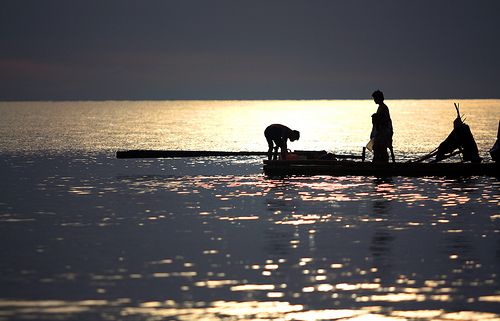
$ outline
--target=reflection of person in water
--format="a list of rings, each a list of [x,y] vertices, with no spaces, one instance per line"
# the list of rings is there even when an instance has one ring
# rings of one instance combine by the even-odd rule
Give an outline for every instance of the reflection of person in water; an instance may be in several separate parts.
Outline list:
[[[270,159],[277,160],[278,150],[281,149],[281,158],[282,160],[286,159],[287,147],[287,140],[294,141],[300,139],[300,133],[296,130],[292,130],[286,126],[279,124],[272,124],[265,129],[264,134],[266,138],[269,147],[268,152],[268,159],[272,160]]]
[[[384,95],[381,91],[377,90],[372,95],[375,103],[379,105],[376,113],[372,115],[372,123],[373,125],[370,137],[373,141],[373,162],[388,162],[389,157],[387,149],[390,149],[391,153],[392,161],[395,162],[395,159],[392,147],[392,141],[393,131],[392,122],[388,108],[384,102]]]
[[[370,246],[370,250],[372,254],[373,264],[378,270],[378,276],[386,276],[389,274],[395,258],[392,251],[394,244],[395,237],[393,229],[391,202],[388,199],[384,198],[384,194],[388,192],[380,188],[383,186],[395,186],[391,178],[381,178],[374,181],[377,198],[373,200],[372,204],[373,208],[371,217],[376,220],[380,220],[380,223],[377,223],[375,227]]]

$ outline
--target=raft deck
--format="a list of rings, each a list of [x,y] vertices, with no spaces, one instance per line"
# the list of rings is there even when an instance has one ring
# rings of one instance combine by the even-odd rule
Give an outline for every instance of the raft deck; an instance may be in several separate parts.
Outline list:
[[[496,163],[379,163],[352,161],[334,160],[263,160],[263,167],[264,173],[269,176],[311,175],[325,175],[342,176],[346,175],[373,176],[468,176],[482,175],[499,177],[500,168],[500,164]]]

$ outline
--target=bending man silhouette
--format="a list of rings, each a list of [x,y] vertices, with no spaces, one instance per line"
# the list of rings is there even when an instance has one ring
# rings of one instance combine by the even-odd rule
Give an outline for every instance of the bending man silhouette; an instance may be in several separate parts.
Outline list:
[[[395,162],[395,158],[392,146],[393,127],[388,107],[384,104],[384,95],[379,89],[372,94],[374,102],[379,105],[375,114],[372,115],[372,130],[370,137],[373,141],[373,162],[388,162],[389,157],[387,149],[390,149],[392,161]]]
[[[269,148],[268,151],[268,159],[277,160],[278,150],[281,149],[281,159],[284,160],[286,159],[287,147],[287,140],[294,141],[299,139],[300,135],[299,131],[291,129],[281,124],[272,124],[267,127],[264,132]]]

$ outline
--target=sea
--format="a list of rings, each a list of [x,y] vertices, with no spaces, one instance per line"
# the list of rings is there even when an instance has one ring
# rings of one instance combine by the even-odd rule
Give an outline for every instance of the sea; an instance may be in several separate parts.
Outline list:
[[[279,123],[300,131],[300,139],[287,145],[292,150],[325,150],[332,153],[360,155],[370,136],[372,115],[378,107],[370,100],[278,100],[274,101],[132,101],[0,102],[0,320],[6,320],[205,320],[346,320],[432,320],[445,321],[500,320],[500,180],[493,177],[436,177],[312,176],[268,177],[263,174],[261,156],[243,156],[149,159],[116,159],[116,151],[134,149],[240,151],[267,151],[267,145],[263,132],[268,124]],[[488,151],[496,141],[500,117],[500,100],[386,100],[393,120],[396,161],[403,162],[425,155],[435,149],[451,132],[456,114],[454,102],[470,127],[484,162],[492,161]]]

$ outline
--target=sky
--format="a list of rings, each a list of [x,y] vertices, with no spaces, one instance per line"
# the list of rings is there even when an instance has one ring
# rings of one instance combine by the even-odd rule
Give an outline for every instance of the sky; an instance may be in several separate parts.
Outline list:
[[[0,100],[128,100],[195,99],[369,99],[375,89],[383,90],[387,98],[500,98],[500,1],[496,0],[281,0],[134,0],[60,0],[0,0]]]

